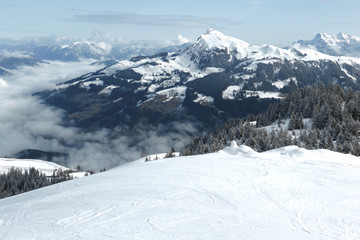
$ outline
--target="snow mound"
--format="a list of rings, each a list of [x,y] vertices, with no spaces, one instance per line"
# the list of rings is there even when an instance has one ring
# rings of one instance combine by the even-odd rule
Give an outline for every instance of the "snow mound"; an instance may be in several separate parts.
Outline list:
[[[245,145],[238,146],[236,141],[234,140],[233,140],[230,145],[230,147],[225,148],[223,151],[230,154],[235,155],[245,155],[250,156],[258,154],[251,148]]]
[[[309,152],[302,148],[300,148],[297,146],[288,146],[277,149],[268,151],[269,156],[270,155],[272,154],[276,156],[276,155],[282,158],[296,159],[303,158],[307,154],[309,154]]]

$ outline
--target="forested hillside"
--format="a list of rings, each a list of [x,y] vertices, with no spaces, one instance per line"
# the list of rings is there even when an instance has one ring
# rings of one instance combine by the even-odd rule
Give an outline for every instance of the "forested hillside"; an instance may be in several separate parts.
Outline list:
[[[360,156],[360,147],[358,139],[360,126],[360,91],[355,91],[351,89],[344,90],[338,85],[331,85],[326,87],[322,84],[297,89],[287,95],[285,99],[271,105],[265,113],[257,115],[254,119],[249,118],[245,119],[235,119],[228,122],[223,126],[207,135],[195,139],[181,151],[181,155],[194,155],[217,151],[223,148],[230,140],[235,140],[240,144],[244,144],[249,146],[260,152],[288,145],[295,145],[309,149],[327,149]],[[256,120],[250,123],[249,120]]]
[[[72,179],[72,176],[70,176],[68,171],[64,171],[60,170],[54,172],[52,176],[47,176],[39,170],[32,167],[27,170],[23,171],[20,169],[12,167],[7,173],[0,174],[0,199],[11,196],[26,192],[40,188]]]

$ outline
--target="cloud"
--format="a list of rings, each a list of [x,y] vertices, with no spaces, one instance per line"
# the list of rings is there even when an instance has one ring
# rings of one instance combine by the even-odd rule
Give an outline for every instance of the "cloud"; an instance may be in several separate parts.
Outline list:
[[[190,42],[189,39],[186,38],[179,34],[177,38],[178,43],[177,41],[177,43],[180,45]]]
[[[3,77],[1,81],[4,87],[0,87],[0,156],[11,155],[18,151],[28,148],[37,148],[43,150],[56,151],[60,151],[64,149],[60,143],[64,140],[73,137],[76,133],[78,129],[62,127],[62,122],[63,112],[45,105],[36,97],[32,95],[35,92],[55,87],[55,84],[75,77],[80,74],[95,70],[95,67],[90,65],[90,62],[82,63],[68,63],[52,62],[48,64],[41,64],[36,67],[22,67],[12,71],[12,75]]]
[[[115,132],[122,132],[122,129],[116,129],[111,132],[105,129],[89,134],[79,134],[76,136],[83,144],[76,148],[68,148],[66,149],[69,154],[72,161],[68,164],[74,167],[78,164],[85,168],[98,170],[104,167],[108,168],[120,165],[119,164],[135,160],[145,155],[168,152],[173,146],[178,152],[187,143],[191,141],[193,134],[199,134],[196,126],[190,123],[179,123],[175,122],[168,125],[148,126],[137,126],[137,132],[132,136],[120,136],[116,138],[109,138],[109,135]],[[182,131],[177,133],[176,134],[176,129]]]
[[[6,88],[8,85],[6,81],[1,78],[0,79],[0,88]]]
[[[329,22],[326,24],[335,25],[360,25],[360,22]]]
[[[158,26],[177,27],[189,27],[194,28],[198,27],[202,28],[207,27],[210,25],[236,25],[244,22],[236,21],[224,18],[204,17],[191,16],[187,15],[147,15],[128,13],[120,13],[106,12],[104,13],[87,14],[81,15],[76,15],[71,19],[66,19],[67,21],[80,22],[92,23],[109,24],[121,24],[144,25]]]
[[[85,12],[85,9],[79,8],[69,8],[68,11],[73,12]]]

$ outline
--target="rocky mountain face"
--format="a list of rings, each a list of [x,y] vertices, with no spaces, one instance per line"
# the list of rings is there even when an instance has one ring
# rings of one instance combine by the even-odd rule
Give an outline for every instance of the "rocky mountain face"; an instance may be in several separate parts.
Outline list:
[[[283,49],[270,45],[256,46],[225,35],[215,30],[209,29],[192,44],[176,52],[166,52],[150,56],[133,57],[129,60],[119,61],[110,66],[58,85],[57,89],[39,93],[46,103],[67,110],[67,120],[87,130],[93,130],[105,127],[112,128],[119,126],[128,126],[133,127],[140,123],[147,124],[156,124],[177,121],[189,121],[201,123],[204,128],[211,127],[232,117],[242,117],[251,113],[255,114],[267,108],[268,104],[275,101],[294,88],[319,83],[329,84],[336,83],[344,87],[359,88],[360,70],[360,59],[347,57],[327,55],[317,51],[301,47],[297,48]]]

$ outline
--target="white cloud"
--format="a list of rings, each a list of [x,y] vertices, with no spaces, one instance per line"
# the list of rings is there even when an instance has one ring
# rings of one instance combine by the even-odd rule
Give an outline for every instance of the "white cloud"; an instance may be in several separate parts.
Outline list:
[[[6,81],[4,79],[0,78],[0,88],[6,88],[8,85]]]
[[[112,45],[106,42],[102,41],[102,42],[97,43],[97,46],[102,49],[106,52],[109,53],[111,51],[112,47]]]
[[[179,45],[184,44],[190,42],[189,39],[186,38],[179,34],[177,37],[178,43]]]
[[[196,27],[205,28],[209,26],[220,25],[237,25],[243,23],[243,22],[233,20],[224,18],[206,17],[201,17],[185,15],[151,15],[128,13],[121,13],[105,12],[103,13],[98,13],[79,15],[74,16],[70,19],[66,19],[67,21],[82,22],[92,23],[111,24],[120,24],[147,25],[155,26],[184,27]]]
[[[21,67],[16,70],[12,71],[12,75],[0,79],[0,110],[0,155],[11,155],[18,151],[28,148],[36,148],[44,150],[58,151],[64,148],[59,144],[55,144],[65,139],[73,137],[77,130],[73,128],[66,128],[61,125],[63,115],[62,111],[53,109],[41,103],[39,99],[32,95],[34,92],[52,88],[58,83],[68,80],[87,72],[95,70],[95,67],[90,65],[90,62],[74,63],[51,62],[50,64],[41,64],[36,67]]]

